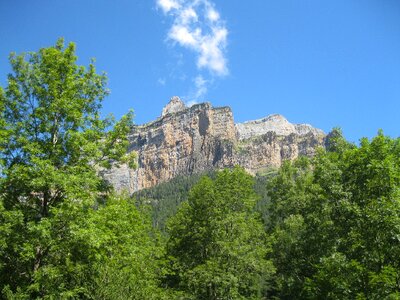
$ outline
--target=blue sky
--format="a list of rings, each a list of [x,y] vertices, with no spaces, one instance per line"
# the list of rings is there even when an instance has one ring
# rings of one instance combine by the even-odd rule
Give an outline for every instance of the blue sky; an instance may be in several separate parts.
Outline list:
[[[373,137],[380,127],[387,134],[397,138],[400,134],[400,0],[339,0],[331,1],[309,0],[249,0],[245,1],[199,0],[196,5],[193,0],[86,0],[52,1],[0,0],[0,85],[4,87],[9,70],[8,57],[10,52],[35,51],[42,47],[53,45],[59,36],[76,43],[79,63],[87,65],[91,57],[95,57],[98,70],[107,72],[111,94],[105,101],[103,111],[119,117],[131,108],[135,110],[137,123],[149,122],[159,116],[163,107],[173,95],[182,96],[188,103],[210,101],[215,106],[232,106],[236,122],[260,118],[278,112],[294,123],[309,123],[328,132],[332,127],[340,126],[349,140],[356,141],[362,136]]]

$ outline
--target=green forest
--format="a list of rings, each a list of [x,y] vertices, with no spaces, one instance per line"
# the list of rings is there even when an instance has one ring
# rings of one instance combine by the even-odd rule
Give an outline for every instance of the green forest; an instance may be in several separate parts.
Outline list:
[[[400,139],[386,136],[380,130],[373,139],[362,138],[359,144],[347,142],[339,128],[332,131],[325,148],[319,149],[313,158],[301,157],[263,175],[253,177],[239,167],[186,177],[182,176],[151,189],[141,191],[133,195],[116,193],[99,175],[100,170],[110,168],[112,163],[127,163],[133,169],[136,165],[135,153],[127,154],[128,144],[127,136],[133,124],[133,111],[129,112],[119,120],[101,116],[102,104],[108,93],[106,75],[97,73],[94,60],[87,66],[78,66],[74,43],[66,44],[60,39],[53,47],[43,48],[36,52],[9,55],[12,71],[8,76],[7,85],[0,89],[0,298],[5,299],[400,299]]]

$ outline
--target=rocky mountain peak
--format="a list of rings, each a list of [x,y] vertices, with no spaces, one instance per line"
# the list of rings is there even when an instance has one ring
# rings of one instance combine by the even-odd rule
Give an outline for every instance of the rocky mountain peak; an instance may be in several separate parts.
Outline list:
[[[182,100],[177,96],[173,96],[170,100],[168,104],[163,108],[162,113],[162,117],[168,114],[176,113],[176,112],[184,110],[186,107],[186,106]]]
[[[259,136],[267,133],[268,132],[273,132],[281,136],[287,136],[292,134],[305,135],[311,132],[315,135],[325,135],[322,131],[311,126],[307,124],[293,124],[289,122],[286,118],[281,115],[277,114],[272,114],[264,118],[237,124],[235,125],[237,132],[239,140],[247,139],[255,136]]]
[[[102,175],[118,190],[127,190],[131,193],[142,189],[151,187],[180,175],[189,175],[207,170],[229,168],[238,165],[242,166],[250,173],[255,174],[281,165],[284,160],[292,160],[302,155],[310,156],[314,155],[316,148],[325,145],[325,135],[322,131],[307,124],[293,124],[281,115],[273,114],[261,119],[235,124],[232,111],[229,107],[214,107],[209,103],[199,103],[188,108],[179,97],[172,97],[168,104],[163,108],[161,118],[149,123],[134,127],[129,135],[130,151],[136,151],[138,156],[138,168],[134,170],[125,165],[113,168]]]

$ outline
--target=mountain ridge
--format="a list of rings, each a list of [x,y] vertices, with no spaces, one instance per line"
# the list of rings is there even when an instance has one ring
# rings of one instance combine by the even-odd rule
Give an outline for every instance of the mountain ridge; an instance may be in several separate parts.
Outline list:
[[[308,124],[293,124],[281,115],[275,114],[256,120],[234,124],[233,112],[229,106],[219,107],[213,107],[210,102],[201,103],[188,107],[175,95],[163,109],[160,117],[153,121],[142,125],[135,125],[128,137],[130,143],[129,151],[136,151],[138,156],[138,168],[134,170],[125,165],[114,166],[109,170],[103,172],[104,178],[108,181],[118,190],[127,190],[131,193],[165,182],[179,175],[188,175],[209,170],[228,168],[239,165],[245,168],[249,173],[254,174],[268,168],[280,166],[284,160],[288,159],[292,160],[301,155],[313,156],[317,147],[324,147],[326,135],[322,130],[315,128]]]

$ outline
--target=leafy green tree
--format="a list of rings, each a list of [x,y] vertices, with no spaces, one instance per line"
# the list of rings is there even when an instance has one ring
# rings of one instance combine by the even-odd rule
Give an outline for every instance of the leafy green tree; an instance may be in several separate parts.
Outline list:
[[[188,199],[190,189],[198,182],[200,178],[206,175],[211,178],[215,177],[215,171],[207,171],[205,172],[193,174],[189,176],[181,175],[177,176],[169,181],[161,183],[151,188],[141,190],[133,194],[133,197],[138,206],[149,206],[150,211],[151,213],[153,226],[159,229],[165,236],[166,232],[166,224],[168,219],[174,215],[175,215],[180,204]]]
[[[126,197],[113,197],[108,200],[106,204],[97,210],[93,210],[87,215],[85,225],[77,227],[75,233],[80,238],[76,246],[86,249],[85,256],[90,258],[91,262],[87,272],[90,276],[82,278],[82,284],[89,298],[94,299],[162,299],[167,296],[159,286],[159,275],[162,271],[161,258],[163,251],[157,233],[152,229],[150,218],[138,210],[135,205],[129,202]]]
[[[9,56],[13,72],[8,75],[8,84],[0,93],[0,215],[1,224],[0,243],[0,281],[5,294],[10,295],[14,293],[27,298],[80,295],[84,292],[79,285],[79,277],[83,275],[89,259],[80,240],[75,233],[75,229],[85,223],[87,213],[100,201],[105,201],[108,188],[98,174],[99,169],[110,166],[110,161],[124,161],[134,168],[134,156],[125,154],[128,146],[127,135],[132,123],[132,111],[116,123],[111,117],[104,119],[100,117],[101,104],[107,93],[105,75],[97,75],[93,62],[87,68],[76,65],[75,45],[71,43],[64,48],[63,40],[59,40],[55,46],[41,49],[35,53]]]
[[[215,180],[216,172],[217,171],[209,170],[204,172],[188,175],[179,175],[167,182],[162,183],[150,188],[141,190],[133,194],[136,203],[140,206],[149,206],[153,222],[153,226],[157,228],[166,236],[166,224],[168,219],[174,215],[175,215],[180,204],[188,199],[189,192],[194,185],[199,181],[202,176],[207,176]],[[256,204],[256,210],[262,214],[263,219],[268,218],[268,212],[267,208],[269,201],[266,184],[277,171],[274,169],[270,169],[266,174],[260,175],[256,175],[255,180],[254,190],[259,198]]]
[[[269,193],[271,197],[270,215],[267,226],[271,239],[273,249],[271,256],[277,269],[276,284],[276,295],[283,299],[301,298],[306,299],[381,299],[385,298],[396,299],[400,294],[400,158],[400,139],[385,137],[381,131],[372,141],[362,139],[359,147],[347,143],[337,130],[326,150],[322,150],[311,160],[303,158],[293,163],[286,163],[269,185]]]
[[[197,185],[191,190],[188,201],[183,203],[175,217],[170,221],[169,228],[170,238],[167,245],[167,253],[170,257],[172,272],[169,277],[169,284],[173,287],[184,291],[191,297],[198,299],[251,299],[262,298],[264,285],[273,271],[271,263],[263,259],[268,251],[265,241],[263,226],[259,218],[254,212],[256,198],[253,189],[253,178],[242,169],[236,168],[232,170],[225,170],[218,173],[214,181],[207,177],[203,177]]]
[[[321,190],[319,186],[314,184],[313,180],[312,165],[308,158],[302,158],[293,163],[289,162],[284,163],[278,174],[269,184],[271,203],[268,210],[267,229],[274,249],[270,255],[277,269],[276,281],[279,298],[284,299],[301,298],[303,294],[304,280],[313,274],[313,265],[319,261],[319,257],[324,254],[330,246],[331,236],[329,213],[329,207],[323,198],[319,198]]]

